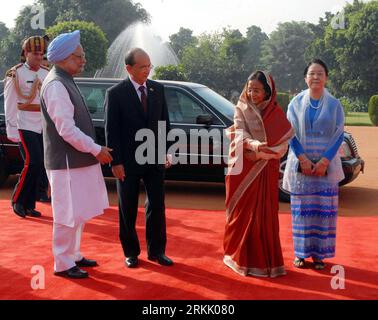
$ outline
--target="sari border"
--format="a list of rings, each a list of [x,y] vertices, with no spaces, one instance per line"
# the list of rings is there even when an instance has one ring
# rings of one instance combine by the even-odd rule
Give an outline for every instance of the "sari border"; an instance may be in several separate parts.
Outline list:
[[[246,276],[250,275],[258,277],[262,277],[266,278],[268,277],[273,278],[277,278],[275,277],[286,275],[285,267],[281,266],[273,268],[263,268],[265,269],[257,268],[251,268],[239,266],[232,258],[231,256],[225,255],[223,259],[224,264],[230,268],[234,271],[242,276]]]

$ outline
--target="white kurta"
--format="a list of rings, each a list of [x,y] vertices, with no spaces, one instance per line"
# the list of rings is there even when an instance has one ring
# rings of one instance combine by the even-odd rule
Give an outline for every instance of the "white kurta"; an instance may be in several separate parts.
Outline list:
[[[98,164],[86,167],[73,169],[68,168],[68,159],[67,162],[67,169],[61,170],[46,170],[51,187],[52,203],[54,223],[60,224],[73,227],[103,213],[104,209],[109,207],[107,192],[100,164]],[[92,138],[83,133],[75,124],[73,117],[74,113],[74,107],[70,99],[68,92],[61,82],[57,81],[53,81],[45,89],[43,96],[47,109],[49,115],[54,123],[59,134],[65,141],[81,152],[90,153],[95,156],[101,151],[101,146],[95,143]]]

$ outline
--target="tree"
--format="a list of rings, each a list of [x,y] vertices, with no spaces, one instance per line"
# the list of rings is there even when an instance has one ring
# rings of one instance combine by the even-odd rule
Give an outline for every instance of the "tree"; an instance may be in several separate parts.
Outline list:
[[[330,48],[335,48],[335,56],[338,63],[338,68],[332,71],[333,82],[335,87],[339,93],[351,97],[358,98],[366,104],[371,96],[376,93],[378,80],[378,1],[374,1],[365,4],[355,1],[353,5],[346,6],[345,11],[347,26],[345,30],[337,30],[327,29],[326,40],[326,45]],[[357,6],[359,10],[352,10]],[[338,45],[342,42],[342,46]]]
[[[21,47],[24,40],[31,36],[38,35],[45,35],[44,30],[38,29],[33,29],[31,22],[34,15],[31,10],[32,6],[24,6],[20,11],[18,16],[15,20],[15,26],[1,42],[0,53],[0,58],[1,74],[2,74],[11,67],[16,64],[20,62]]]
[[[221,45],[221,38],[219,34],[207,35],[205,34],[199,37],[199,41],[197,46],[190,46],[185,48],[183,52],[181,61],[186,75],[189,81],[201,83],[209,86],[215,88],[217,87],[217,81],[220,76],[221,78],[222,69],[219,65],[219,49]]]
[[[378,126],[378,95],[375,95],[370,98],[369,103],[368,111],[369,115],[371,121],[374,126]]]
[[[277,88],[281,91],[289,92],[297,92],[303,89],[305,85],[303,78],[303,71],[306,64],[305,57],[306,48],[311,44],[315,37],[315,36],[308,22],[294,22],[279,23],[278,28],[270,34],[270,38],[264,44],[264,50],[262,62],[268,71],[270,71],[277,84]]]
[[[0,41],[1,41],[6,38],[9,34],[9,30],[3,22],[0,22]]]
[[[221,54],[222,52],[225,57],[233,57],[237,59],[237,61],[241,63],[246,51],[247,46],[247,42],[239,30],[232,30],[224,29],[223,32],[222,36],[224,40],[223,41],[221,48]]]
[[[377,78],[377,46],[378,40],[377,1],[372,1],[368,4],[361,1],[355,0],[352,4],[347,4],[342,11],[334,15],[327,13],[325,19],[320,19],[318,28],[317,38],[307,50],[306,55],[309,59],[314,57],[318,57],[324,60],[327,64],[330,70],[329,88],[335,95],[340,97],[344,96],[350,102],[351,110],[355,110],[356,106],[364,105],[366,110],[367,101],[371,95],[375,93]],[[335,26],[333,23],[333,18],[341,17],[345,25]]]
[[[305,60],[310,61],[315,58],[319,58],[326,62],[329,69],[333,69],[337,67],[337,63],[333,48],[326,47],[326,46],[324,37],[328,26],[331,25],[332,21],[335,17],[335,15],[327,11],[324,18],[320,18],[318,25],[311,24],[309,25],[315,35],[315,39],[314,40],[305,51]]]
[[[85,75],[89,75],[94,73],[98,69],[104,66],[106,62],[106,58],[107,48],[108,43],[106,38],[102,30],[92,22],[91,23],[83,21],[74,21],[70,22],[62,22],[50,28],[45,32],[49,35],[51,40],[59,34],[62,33],[71,32],[75,30],[80,30],[81,39],[81,43],[83,47],[86,54],[87,63],[85,68],[86,72]]]
[[[192,30],[181,27],[180,26],[179,32],[173,34],[169,37],[171,46],[174,51],[179,59],[183,58],[182,57],[183,52],[185,48],[190,46],[194,46],[198,43],[198,39],[192,35],[193,31]]]
[[[1,41],[0,52],[0,68],[1,76],[4,76],[5,72],[13,66],[20,62],[21,46],[21,41],[18,39],[16,37],[13,33],[10,33],[6,38]]]
[[[250,71],[243,62],[244,56],[246,51],[247,39],[237,30],[225,29],[221,32],[217,32],[210,34],[203,34],[198,38],[198,42],[196,46],[191,45],[184,48],[181,61],[186,77],[189,81],[197,82],[208,86],[229,99],[234,99],[239,97],[241,89]]]
[[[2,77],[6,71],[7,69],[7,65],[4,60],[5,49],[4,51],[3,47],[7,45],[7,40],[9,36],[9,30],[3,22],[0,22],[0,77]]]
[[[223,93],[224,96],[232,100],[239,98],[241,90],[250,72],[249,66],[248,66],[243,62],[247,48],[247,39],[243,37],[239,30],[232,30],[224,29],[222,34],[223,40],[220,50],[219,66],[222,71],[217,90]]]
[[[82,20],[95,23],[97,25],[103,30],[110,44],[126,27],[137,21],[149,22],[149,15],[145,9],[138,3],[134,4],[132,0],[38,0],[38,3],[42,4],[46,11],[46,23],[48,27],[59,22],[67,21]]]
[[[45,26],[48,28],[60,22],[66,21],[83,20],[93,22],[101,27],[104,31],[110,44],[122,30],[134,22],[138,21],[149,22],[149,16],[145,9],[138,3],[134,4],[132,0],[36,0],[34,4],[43,5],[45,12]],[[9,68],[19,62],[19,57],[23,40],[34,35],[44,35],[46,30],[38,29],[33,29],[31,22],[35,14],[31,12],[32,6],[28,5],[21,9],[17,18],[15,26],[1,41],[0,52],[0,71],[2,74]]]
[[[161,66],[157,67],[154,71],[153,79],[167,80],[180,81],[187,81],[187,79],[185,75],[183,65],[181,64],[179,65],[173,65]]]
[[[263,32],[260,27],[252,25],[247,30],[246,38],[247,42],[246,45],[246,51],[244,57],[243,62],[246,66],[246,69],[249,69],[251,73],[254,71],[262,68],[261,61],[262,53],[262,49],[265,42],[269,39],[267,35]]]

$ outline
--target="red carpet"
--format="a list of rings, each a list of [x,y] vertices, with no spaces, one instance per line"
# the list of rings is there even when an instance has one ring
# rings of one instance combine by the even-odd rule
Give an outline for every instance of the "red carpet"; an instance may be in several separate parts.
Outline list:
[[[316,271],[312,269],[299,270],[292,267],[293,250],[292,246],[290,214],[280,213],[281,239],[287,271],[287,276],[274,279],[241,277],[222,264],[222,238],[225,219],[224,212],[167,209],[167,224],[168,240],[167,253],[175,262],[174,267],[163,267],[151,262],[146,259],[144,235],[144,215],[141,210],[138,219],[138,230],[142,251],[139,269],[127,269],[124,265],[124,260],[118,237],[118,214],[116,208],[108,209],[106,214],[86,224],[82,244],[82,255],[98,260],[100,267],[89,269],[90,279],[74,281],[53,276],[53,262],[51,249],[52,227],[51,210],[49,206],[40,204],[37,208],[43,212],[44,216],[38,219],[31,218],[21,219],[12,212],[8,201],[0,201],[0,299],[114,299],[149,300],[159,299],[196,300],[209,299],[224,300],[283,299],[378,299],[378,293],[378,236],[378,217],[339,218],[338,223],[336,258],[329,260],[326,269],[322,271]],[[332,265],[342,265],[345,271],[345,290],[334,290],[331,286],[332,276],[331,271]],[[43,266],[45,273],[45,289],[35,290],[31,289],[31,280],[34,275],[30,272],[33,265]]]

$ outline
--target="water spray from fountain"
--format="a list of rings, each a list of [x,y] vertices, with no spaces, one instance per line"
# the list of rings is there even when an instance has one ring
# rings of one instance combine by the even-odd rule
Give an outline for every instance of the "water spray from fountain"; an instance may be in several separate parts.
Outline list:
[[[126,28],[114,41],[108,50],[107,62],[105,67],[96,71],[95,78],[125,78],[127,74],[124,59],[128,50],[134,47],[139,47],[146,51],[149,55],[154,68],[158,66],[173,65],[178,65],[178,58],[168,43],[164,43],[160,37],[154,33],[152,26],[138,22]],[[153,75],[153,69],[150,74]]]

